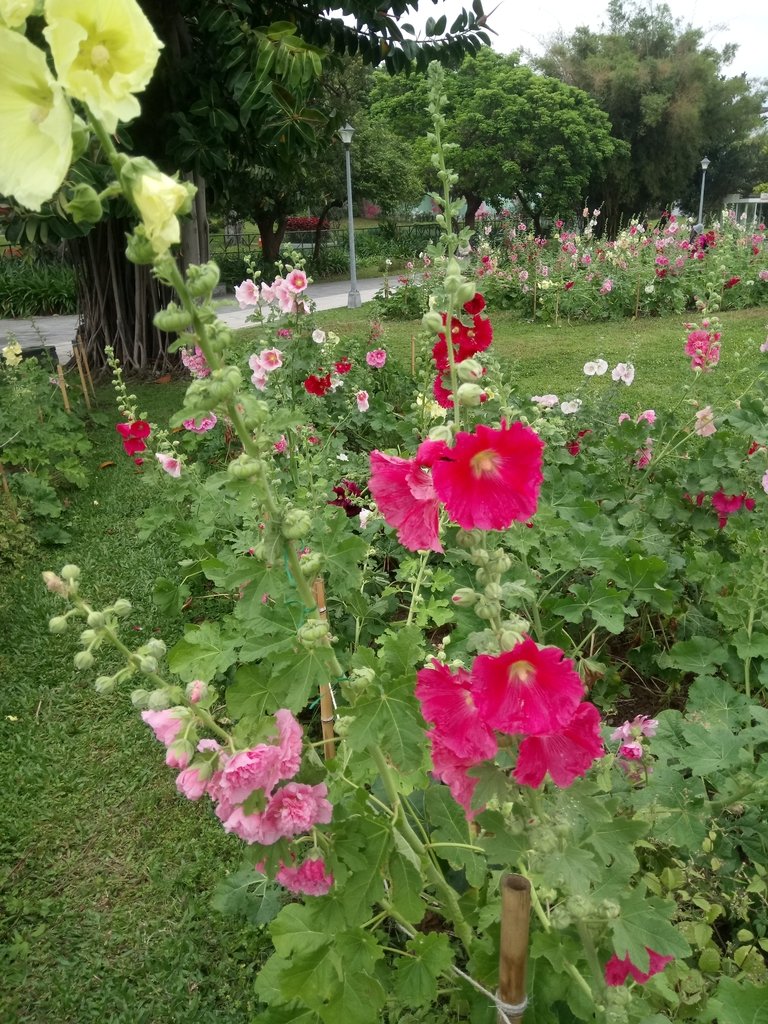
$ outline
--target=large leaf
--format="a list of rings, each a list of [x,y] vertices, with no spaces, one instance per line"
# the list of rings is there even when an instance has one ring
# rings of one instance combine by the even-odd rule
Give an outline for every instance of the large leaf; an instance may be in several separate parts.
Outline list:
[[[649,895],[640,887],[627,893],[621,902],[620,916],[608,923],[613,932],[613,947],[619,959],[623,959],[628,955],[633,963],[642,971],[647,971],[649,962],[647,948],[665,956],[684,957],[690,953],[690,946],[668,920],[675,911],[675,904]]]
[[[237,659],[238,639],[231,635],[216,622],[206,622],[199,626],[187,626],[184,637],[168,651],[168,661],[170,669],[186,682],[198,679],[209,683],[217,674],[225,672]]]
[[[483,882],[486,872],[486,857],[481,853],[477,853],[465,847],[475,845],[464,811],[456,802],[447,787],[439,784],[427,789],[426,798],[427,815],[431,826],[431,842],[445,844],[436,849],[437,853],[453,867],[465,871],[469,885],[480,886]]]
[[[347,745],[352,751],[360,751],[372,746],[381,745],[398,769],[407,771],[420,767],[424,756],[424,725],[413,695],[414,680],[411,675],[384,687],[373,687],[370,694],[354,705],[354,713],[346,735]]]

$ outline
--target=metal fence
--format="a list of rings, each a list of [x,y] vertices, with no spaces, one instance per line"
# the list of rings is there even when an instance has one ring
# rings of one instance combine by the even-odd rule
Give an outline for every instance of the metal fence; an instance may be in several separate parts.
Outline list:
[[[414,250],[438,239],[441,229],[433,222],[417,222],[403,225],[384,225],[355,229],[356,248],[364,248],[367,241],[383,243],[390,240],[412,243]],[[210,233],[210,249],[212,256],[255,257],[260,256],[259,232],[238,231],[233,227],[224,232]],[[286,231],[282,244],[305,253],[312,252],[315,242],[315,230]],[[324,230],[321,234],[321,248],[346,250],[348,246],[348,229],[340,225]]]

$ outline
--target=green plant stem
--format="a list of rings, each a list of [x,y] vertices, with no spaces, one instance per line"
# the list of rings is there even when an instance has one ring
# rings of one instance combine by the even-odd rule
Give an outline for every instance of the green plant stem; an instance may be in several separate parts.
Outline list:
[[[536,640],[540,643],[544,643],[544,632],[538,606],[538,601],[534,599],[530,607],[532,617],[536,635]],[[520,557],[523,567],[530,576],[530,571],[525,550],[521,549],[520,553]]]
[[[412,623],[421,588],[426,570],[427,563],[429,558],[429,551],[421,553],[418,573],[413,588],[412,595],[406,625],[410,626]]]
[[[576,925],[589,966],[593,976],[593,981],[597,987],[603,985],[603,975],[592,936],[588,926],[586,922],[582,920],[577,920]]]

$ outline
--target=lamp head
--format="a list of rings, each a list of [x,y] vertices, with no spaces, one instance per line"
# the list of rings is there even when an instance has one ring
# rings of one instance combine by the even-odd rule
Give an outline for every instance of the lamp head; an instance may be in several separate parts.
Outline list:
[[[351,145],[353,135],[355,130],[351,124],[347,123],[346,125],[339,129],[337,133],[344,145],[347,146]]]
[[[711,162],[706,156],[701,161],[700,166],[705,173]]]

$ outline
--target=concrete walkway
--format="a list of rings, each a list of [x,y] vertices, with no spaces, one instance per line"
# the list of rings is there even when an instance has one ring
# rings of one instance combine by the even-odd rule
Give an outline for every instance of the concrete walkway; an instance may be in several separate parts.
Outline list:
[[[25,319],[0,319],[0,349],[14,336],[24,350],[50,345],[55,348],[60,362],[64,365],[71,358],[73,341],[78,323],[78,315],[40,317]],[[318,311],[346,307],[350,283],[342,281],[315,283],[308,288],[307,295],[315,302]],[[246,320],[253,310],[249,309],[241,310],[235,301],[228,299],[220,305],[219,318],[235,329],[247,326]],[[383,285],[383,277],[358,281],[358,288],[363,302],[370,301]]]

